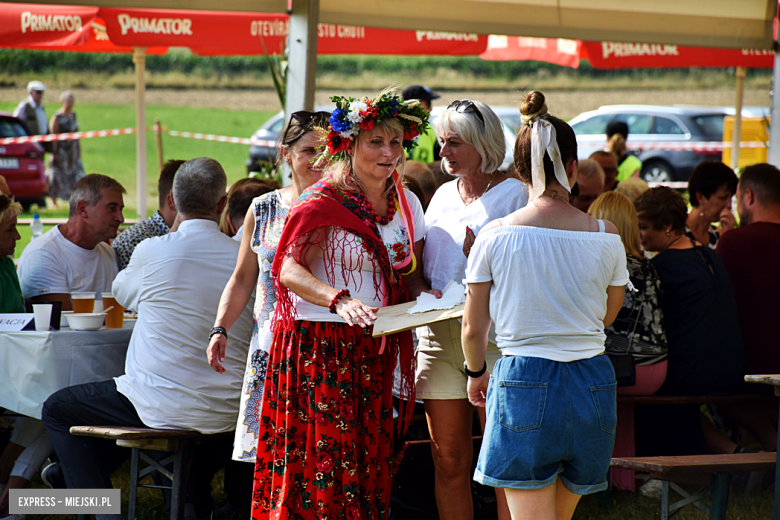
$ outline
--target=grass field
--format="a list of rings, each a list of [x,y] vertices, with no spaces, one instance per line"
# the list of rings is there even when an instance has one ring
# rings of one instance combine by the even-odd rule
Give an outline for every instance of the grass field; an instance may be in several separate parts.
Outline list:
[[[260,111],[158,106],[147,106],[147,125],[151,126],[157,117],[170,130],[197,132],[248,138],[273,113]],[[133,134],[81,140],[82,158],[86,173],[102,173],[117,179],[127,189],[125,217],[136,217],[136,138]],[[162,136],[164,159],[189,159],[202,156],[209,156],[219,161],[224,168],[231,183],[246,175],[245,161],[248,157],[248,145],[222,143],[168,136]],[[95,105],[80,103],[75,106],[81,131],[135,127],[135,110],[133,106],[113,105]],[[150,214],[157,208],[157,192],[156,188],[158,173],[154,133],[147,132],[147,210]],[[15,104],[0,102],[0,110],[10,112],[15,108]],[[51,100],[46,112],[51,116],[56,106]]]

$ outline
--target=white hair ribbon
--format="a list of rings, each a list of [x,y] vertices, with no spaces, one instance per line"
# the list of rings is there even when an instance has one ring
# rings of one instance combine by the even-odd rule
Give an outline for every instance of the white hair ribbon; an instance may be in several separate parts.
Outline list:
[[[538,117],[533,123],[531,134],[531,174],[533,193],[533,199],[538,198],[545,191],[546,179],[543,160],[545,152],[548,153],[554,166],[556,180],[570,192],[571,190],[558,146],[556,130],[549,121]]]

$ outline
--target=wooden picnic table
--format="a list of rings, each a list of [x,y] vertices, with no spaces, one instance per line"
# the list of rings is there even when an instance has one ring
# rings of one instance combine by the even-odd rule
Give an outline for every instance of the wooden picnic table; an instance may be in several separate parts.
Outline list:
[[[774,374],[772,375],[749,375],[745,376],[745,381],[749,383],[754,383],[765,384],[773,386],[775,395],[780,397],[780,374]],[[780,464],[776,463],[775,474],[775,486],[773,520],[780,520]],[[776,455],[780,454],[780,436],[778,436],[778,443]],[[780,421],[777,428],[780,433]],[[780,462],[777,457],[775,461]]]
[[[762,397],[748,394],[730,395],[678,396],[656,395],[645,396],[637,395],[617,395],[617,422],[613,458],[635,457],[635,433],[634,429],[635,411],[635,405],[671,405],[694,404],[720,404],[744,402],[763,398]],[[621,490],[636,491],[635,470],[615,468],[610,473],[610,480],[613,487]]]

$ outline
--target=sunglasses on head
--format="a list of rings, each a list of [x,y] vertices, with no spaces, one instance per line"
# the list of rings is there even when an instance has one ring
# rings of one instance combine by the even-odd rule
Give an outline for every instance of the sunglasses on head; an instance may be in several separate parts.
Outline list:
[[[331,114],[326,111],[313,112],[309,111],[298,111],[291,114],[290,122],[294,119],[303,125],[308,125],[313,121],[319,124],[326,123],[329,121]]]
[[[485,121],[483,116],[473,101],[469,100],[455,100],[446,108],[449,109],[454,108],[456,112],[461,113],[475,113],[476,115],[484,125]]]
[[[330,112],[324,111],[315,112],[307,111],[298,111],[291,114],[289,122],[286,126],[281,142],[282,143],[286,142],[287,135],[294,119],[299,125],[297,126],[320,126],[327,129],[331,115]]]

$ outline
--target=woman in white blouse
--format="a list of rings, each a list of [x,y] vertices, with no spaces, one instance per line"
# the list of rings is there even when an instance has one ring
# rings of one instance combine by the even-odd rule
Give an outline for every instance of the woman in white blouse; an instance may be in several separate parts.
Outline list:
[[[435,122],[435,128],[441,148],[442,169],[456,180],[444,184],[436,191],[425,214],[427,232],[423,254],[424,274],[433,289],[443,290],[450,280],[462,284],[470,245],[483,226],[526,205],[527,195],[522,183],[497,171],[505,156],[506,145],[500,120],[490,108],[480,101],[459,100],[451,103]],[[416,397],[424,401],[432,441],[433,458],[435,465],[435,488],[438,512],[442,520],[471,520],[473,516],[470,476],[473,458],[472,426],[475,409],[468,401],[465,389],[466,376],[464,370],[459,321],[453,319],[417,329],[419,343],[417,352]],[[493,343],[488,354],[489,368],[501,355]],[[509,513],[499,493],[499,518],[509,520]],[[484,425],[484,413],[479,416]]]
[[[604,354],[604,327],[613,321],[622,304],[624,287],[628,279],[624,249],[616,228],[609,222],[597,220],[569,205],[569,185],[576,180],[577,162],[576,136],[568,124],[548,114],[542,93],[532,91],[521,106],[523,124],[515,145],[515,164],[521,179],[531,187],[531,204],[484,227],[473,246],[466,273],[468,288],[462,335],[470,402],[478,406],[487,406],[485,433],[474,480],[504,490],[513,519],[570,519],[581,495],[607,489],[606,475],[613,446],[616,421],[616,385],[612,364]],[[497,343],[502,355],[491,374],[487,374],[485,357],[491,320],[495,323]]]

